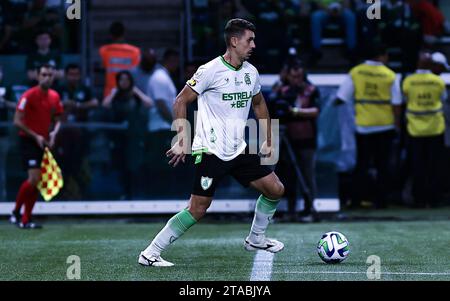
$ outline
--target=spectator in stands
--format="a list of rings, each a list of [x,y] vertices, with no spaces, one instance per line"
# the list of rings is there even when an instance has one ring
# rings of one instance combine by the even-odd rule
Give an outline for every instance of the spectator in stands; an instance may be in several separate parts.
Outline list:
[[[436,207],[440,197],[442,178],[441,174],[443,161],[445,123],[443,109],[443,102],[447,102],[447,93],[444,80],[431,72],[432,60],[430,55],[427,53],[420,56],[418,64],[418,70],[413,74],[406,77],[403,83],[403,90],[406,100],[407,108],[406,112],[407,122],[407,129],[410,147],[411,165],[413,184],[413,189],[414,205],[419,208],[427,206]]]
[[[298,64],[287,66],[287,76],[288,84],[282,86],[277,96],[277,102],[287,102],[286,107],[287,111],[284,120],[286,127],[286,134],[290,143],[307,189],[309,190],[309,196],[305,202],[305,209],[304,214],[309,217],[311,213],[311,203],[316,195],[315,162],[315,158],[317,143],[317,126],[316,122],[319,114],[319,109],[317,105],[317,101],[319,97],[319,91],[315,86],[308,82],[304,68]],[[284,144],[281,149],[280,162],[277,167],[283,176],[286,190],[285,194],[288,200],[288,210],[290,217],[293,221],[297,220],[297,215],[296,211],[298,179],[287,151]]]
[[[116,74],[122,70],[131,70],[139,65],[141,56],[141,52],[139,48],[125,42],[125,26],[120,22],[117,21],[112,23],[109,30],[111,36],[112,42],[101,47],[99,51],[103,66],[105,69],[106,74],[104,92],[104,97],[108,97],[111,93],[112,89],[116,87]]]
[[[155,106],[151,108],[149,116],[148,133],[146,148],[149,153],[148,157],[154,162],[151,167],[154,172],[171,172],[165,159],[165,152],[171,145],[171,141],[173,137],[173,133],[171,129],[173,118],[173,113],[172,109],[177,95],[177,91],[175,82],[172,78],[176,73],[179,67],[179,53],[175,50],[169,49],[164,52],[162,63],[162,67],[155,71],[151,77],[149,82],[148,93],[155,102]],[[166,189],[170,190],[170,183],[166,183],[166,187],[163,183],[154,189],[159,188],[162,190]]]
[[[122,70],[116,74],[116,88],[114,88],[108,96],[103,99],[102,105],[107,108],[110,108],[116,106],[117,112],[126,113],[129,108],[134,107],[134,104],[130,104],[130,102],[135,102],[146,107],[150,107],[154,105],[153,100],[138,88],[134,85],[134,80],[130,72],[126,70]],[[117,117],[114,121],[121,121],[125,119],[121,117]]]
[[[149,123],[148,128],[150,132],[159,132],[157,131],[171,132],[172,114],[172,108],[177,94],[176,85],[172,78],[175,74],[179,67],[179,53],[175,50],[170,49],[165,51],[163,57],[162,66],[154,72],[150,79],[148,89],[148,93],[155,101],[155,106],[151,111],[149,118]],[[163,150],[167,146],[161,146]]]
[[[344,0],[336,1],[338,0],[311,0],[311,5],[316,9],[312,12],[311,19],[312,48],[311,63],[313,64],[322,57],[321,51],[322,33],[326,25],[333,20],[338,21],[343,24],[345,31],[347,53],[347,57],[351,60],[355,59],[356,39],[356,18],[354,13],[350,8],[348,1]]]
[[[367,61],[351,69],[350,73],[338,89],[337,96],[337,103],[349,103],[354,101],[356,130],[355,135],[357,147],[357,156],[356,165],[353,177],[354,195],[352,202],[354,206],[360,205],[362,201],[366,201],[370,198],[369,171],[373,162],[376,172],[375,188],[374,195],[376,208],[384,208],[387,204],[387,192],[389,188],[389,159],[391,155],[393,142],[396,133],[400,132],[400,120],[402,100],[399,79],[393,71],[386,67],[388,61],[387,46],[380,44],[374,44]]]
[[[407,2],[410,6],[414,15],[419,21],[421,25],[424,42],[428,45],[435,44],[440,36],[444,33],[444,28],[445,18],[441,11],[429,1],[425,0],[407,0]]]
[[[128,127],[126,131],[117,131],[112,138],[114,142],[113,156],[115,164],[119,169],[124,191],[123,199],[132,199],[138,182],[135,175],[143,159],[143,147],[145,132],[145,126],[147,122],[148,108],[154,106],[154,101],[138,88],[135,86],[133,77],[129,71],[126,70],[116,73],[116,84],[117,88],[113,88],[111,92],[103,101],[103,106],[112,109],[113,117],[113,121],[119,123],[127,123]]]
[[[62,49],[60,48],[63,37],[64,30],[61,21],[61,17],[57,10],[51,8],[46,6],[46,0],[33,0],[30,4],[27,11],[24,16],[23,27],[24,33],[30,37],[26,39],[31,41],[34,29],[39,28],[43,28],[51,34],[54,39],[58,49]]]
[[[82,169],[87,165],[86,155],[88,151],[90,143],[90,132],[76,126],[69,126],[61,129],[62,134],[57,138],[56,145],[61,151],[57,153],[60,160],[64,178],[68,189],[64,189],[61,197],[64,199],[83,199],[83,190],[87,187],[86,174],[86,169],[84,174]],[[81,80],[81,70],[79,65],[75,64],[68,64],[65,69],[65,80],[57,89],[64,107],[65,116],[65,120],[71,122],[86,122],[89,118],[89,114],[94,108],[98,107],[98,101],[90,88],[84,85]]]
[[[52,38],[50,34],[47,30],[43,29],[36,34],[35,42],[38,49],[35,52],[28,55],[26,61],[27,77],[30,83],[30,85],[34,85],[37,80],[38,73],[37,72],[39,66],[47,64],[52,66],[55,70],[54,72],[55,80],[63,79],[64,75],[64,71],[61,64],[61,55],[57,51],[51,50]]]
[[[79,65],[75,64],[68,64],[65,69],[65,82],[60,85],[57,89],[61,97],[62,103],[63,103],[67,121],[72,121],[83,122],[88,121],[88,116],[89,110],[96,108],[99,103],[91,88],[82,84],[81,77],[81,69]]]
[[[132,70],[131,72],[136,84],[136,86],[148,96],[149,95],[147,92],[150,78],[156,68],[158,68],[157,64],[157,59],[155,50],[151,48],[143,50],[141,60],[139,66]]]

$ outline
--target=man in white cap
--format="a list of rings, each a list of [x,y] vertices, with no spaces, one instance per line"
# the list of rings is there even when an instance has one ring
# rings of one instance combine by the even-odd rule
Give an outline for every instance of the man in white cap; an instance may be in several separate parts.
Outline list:
[[[432,66],[432,72],[437,75],[439,75],[446,71],[450,70],[450,67],[447,62],[445,55],[440,52],[435,52],[431,54]]]

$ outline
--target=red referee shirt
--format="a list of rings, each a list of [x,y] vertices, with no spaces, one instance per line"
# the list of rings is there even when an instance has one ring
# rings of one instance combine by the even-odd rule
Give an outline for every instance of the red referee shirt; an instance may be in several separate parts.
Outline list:
[[[45,139],[49,139],[49,132],[53,116],[63,114],[63,107],[58,94],[55,90],[50,89],[47,91],[43,91],[38,85],[25,92],[19,101],[16,110],[24,113],[24,124],[30,129],[39,135],[43,136]],[[23,130],[19,131],[19,135],[23,136],[27,136]]]

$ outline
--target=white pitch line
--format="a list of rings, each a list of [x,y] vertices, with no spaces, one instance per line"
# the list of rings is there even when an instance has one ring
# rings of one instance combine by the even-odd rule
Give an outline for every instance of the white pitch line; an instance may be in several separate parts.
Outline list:
[[[367,272],[361,272],[341,271],[343,272],[333,271],[280,271],[274,273],[293,274],[367,274]],[[431,272],[430,273],[424,272],[382,272],[379,274],[384,275],[414,275],[435,276],[450,276],[450,272],[435,272],[437,273]]]
[[[250,281],[270,281],[271,279],[272,270],[272,266],[274,255],[275,254],[270,252],[259,250],[256,254],[254,260],[251,274]]]

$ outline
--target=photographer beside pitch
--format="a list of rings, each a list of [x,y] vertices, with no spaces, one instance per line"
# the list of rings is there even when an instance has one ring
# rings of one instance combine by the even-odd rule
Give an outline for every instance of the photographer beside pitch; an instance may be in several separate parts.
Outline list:
[[[212,201],[215,190],[221,179],[227,175],[231,175],[245,187],[250,186],[261,192],[256,205],[255,214],[249,236],[244,241],[245,250],[265,250],[276,254],[284,248],[284,243],[265,237],[265,232],[279,202],[284,192],[284,186],[267,165],[261,165],[261,158],[256,154],[249,154],[244,139],[246,125],[250,108],[249,100],[258,119],[267,121],[267,140],[263,143],[260,153],[267,156],[273,154],[272,149],[270,118],[264,98],[260,90],[259,75],[255,67],[247,62],[255,47],[255,28],[253,24],[243,19],[232,19],[226,24],[224,37],[227,47],[226,53],[201,66],[177,97],[174,107],[175,120],[182,121],[183,125],[178,124],[178,140],[166,154],[170,159],[169,164],[177,165],[185,160],[190,142],[187,137],[186,113],[187,105],[198,98],[198,119],[192,149],[196,156],[194,184],[188,207],[171,218],[146,249],[139,254],[138,263],[145,266],[173,266],[173,263],[163,260],[160,255],[177,239],[204,216]]]
[[[38,229],[42,227],[31,220],[32,212],[35,203],[38,197],[38,192],[37,185],[41,178],[41,163],[46,145],[52,148],[60,128],[60,119],[63,112],[63,107],[58,93],[50,88],[53,82],[55,69],[50,65],[46,64],[38,68],[37,72],[38,85],[26,91],[20,99],[17,106],[14,118],[14,124],[20,129],[19,133],[20,139],[19,143],[22,155],[24,165],[28,172],[28,178],[22,184],[17,195],[15,207],[10,218],[10,222],[17,225],[23,229]],[[20,213],[22,205],[25,205],[25,211],[22,217]],[[53,129],[49,134],[49,129],[53,123]]]

